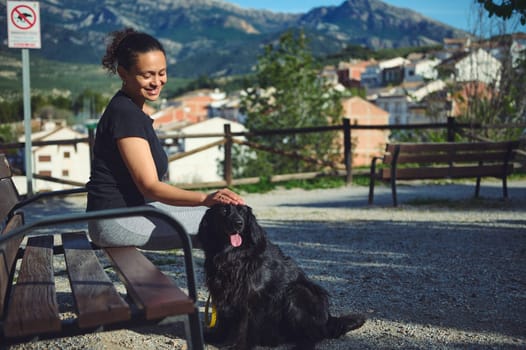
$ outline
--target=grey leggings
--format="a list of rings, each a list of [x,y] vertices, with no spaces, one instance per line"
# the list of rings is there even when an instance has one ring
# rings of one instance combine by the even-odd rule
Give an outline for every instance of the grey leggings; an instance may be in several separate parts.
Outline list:
[[[180,248],[182,245],[178,234],[174,232],[170,225],[163,220],[158,218],[138,217],[121,218],[98,220],[93,220],[88,223],[88,230],[91,240],[96,244],[102,247],[119,246],[135,246],[143,249],[156,250],[160,250]],[[195,235],[198,230],[199,223],[207,208],[205,207],[179,207],[167,205],[159,202],[152,202],[147,205],[163,210],[168,213],[178,220],[185,229],[191,235]]]

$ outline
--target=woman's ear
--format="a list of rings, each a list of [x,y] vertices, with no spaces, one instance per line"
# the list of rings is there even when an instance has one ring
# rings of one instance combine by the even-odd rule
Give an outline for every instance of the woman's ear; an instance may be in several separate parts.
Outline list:
[[[127,73],[126,69],[121,66],[118,66],[117,68],[117,72],[120,78],[123,82],[124,86],[127,78]]]

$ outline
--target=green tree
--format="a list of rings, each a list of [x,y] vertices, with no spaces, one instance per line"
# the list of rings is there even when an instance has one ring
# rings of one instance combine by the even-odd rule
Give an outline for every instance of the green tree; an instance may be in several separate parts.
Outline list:
[[[513,44],[517,37],[509,33],[516,31],[518,26],[517,21],[511,20],[520,17],[522,22],[526,13],[526,3],[517,1],[502,1],[498,3],[493,1],[477,1],[472,12],[475,20],[472,33],[473,37],[483,38],[473,47],[482,47],[491,52],[497,52],[500,63],[500,68],[497,75],[490,81],[486,81],[483,85],[476,77],[481,75],[482,70],[480,66],[474,63],[470,69],[474,78],[469,82],[454,81],[450,83],[450,94],[455,102],[461,114],[458,119],[460,122],[486,126],[497,126],[512,123],[524,123],[526,116],[526,98],[524,94],[526,87],[526,49],[519,52]],[[518,137],[522,130],[518,128],[475,128],[469,131],[470,136],[480,137],[493,140],[513,139]]]
[[[86,89],[80,94],[77,97],[73,102],[73,109],[74,113],[81,113],[88,114],[88,117],[94,118],[100,115],[109,101],[111,99],[99,92],[90,89]]]
[[[526,25],[526,1],[522,0],[503,0],[499,1],[487,0],[477,0],[478,3],[483,5],[484,9],[489,13],[489,17],[494,15],[501,18],[505,20],[511,18],[514,14],[520,16],[520,21],[522,25]]]
[[[253,131],[322,126],[341,122],[342,107],[339,94],[320,75],[320,68],[308,49],[305,35],[301,32],[288,31],[280,37],[279,43],[267,45],[263,53],[259,58],[255,68],[256,74],[256,87],[246,88],[246,94],[242,99],[242,106],[247,116],[246,128]],[[334,145],[335,133],[331,132],[322,133],[276,134],[250,137],[250,141],[266,146],[271,146],[285,152],[296,152],[303,157],[311,157],[322,160],[333,160],[339,152]],[[243,170],[244,176],[268,176],[272,174],[289,173],[315,170],[316,166],[296,158],[291,158],[265,151],[256,151],[255,155],[249,155],[237,160]]]

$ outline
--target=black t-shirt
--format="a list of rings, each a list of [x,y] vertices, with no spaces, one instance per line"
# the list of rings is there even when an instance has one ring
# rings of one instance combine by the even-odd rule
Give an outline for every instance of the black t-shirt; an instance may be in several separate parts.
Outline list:
[[[90,179],[86,186],[88,191],[87,211],[144,205],[147,201],[140,192],[134,182],[121,156],[117,146],[117,140],[126,137],[141,137],[148,141],[157,170],[159,180],[166,173],[168,165],[167,157],[153,128],[153,120],[146,114],[127,96],[120,90],[111,100],[99,121],[96,132]]]

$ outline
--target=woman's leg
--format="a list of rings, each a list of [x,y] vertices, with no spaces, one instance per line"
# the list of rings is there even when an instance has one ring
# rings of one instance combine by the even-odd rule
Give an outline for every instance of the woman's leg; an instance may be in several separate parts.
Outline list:
[[[120,218],[90,221],[88,226],[89,230],[89,234],[94,243],[102,247],[113,246],[136,246],[143,249],[160,250],[179,248],[182,246],[179,236],[167,222],[159,218],[141,217],[129,217],[125,218]],[[195,235],[198,229],[200,221],[207,207],[178,207],[166,205],[158,202],[152,202],[147,205],[157,208],[166,212],[173,216],[185,229],[188,234]]]

